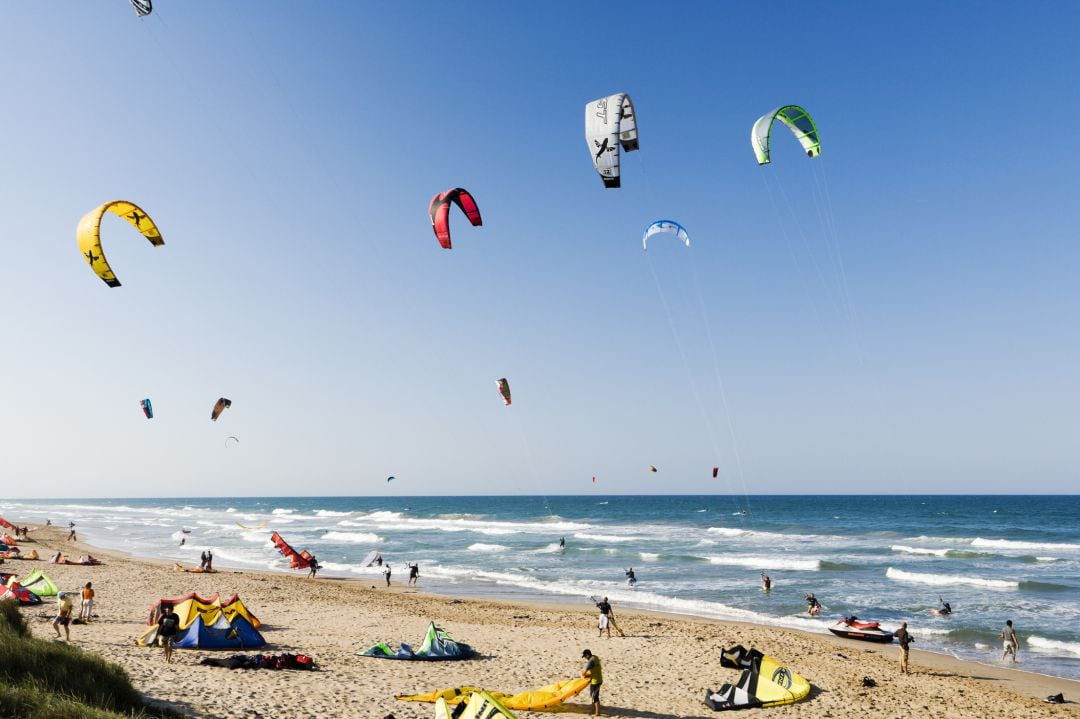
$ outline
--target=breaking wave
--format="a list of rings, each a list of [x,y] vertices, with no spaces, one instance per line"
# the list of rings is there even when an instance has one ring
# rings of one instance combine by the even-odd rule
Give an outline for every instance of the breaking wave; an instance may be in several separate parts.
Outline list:
[[[886,572],[886,577],[900,581],[919,583],[934,586],[945,586],[964,585],[997,589],[1017,589],[1021,586],[1019,582],[1012,581],[988,579],[959,575],[946,575],[909,572],[889,567]]]

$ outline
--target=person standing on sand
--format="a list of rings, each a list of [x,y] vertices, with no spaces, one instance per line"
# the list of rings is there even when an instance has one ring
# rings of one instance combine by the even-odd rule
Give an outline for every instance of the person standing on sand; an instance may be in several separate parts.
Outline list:
[[[75,531],[74,526],[72,523],[69,534],[66,541],[73,541],[77,542],[76,529]]]
[[[57,596],[58,611],[56,616],[52,623],[57,639],[61,638],[59,627],[61,624],[64,628],[65,640],[70,641],[69,625],[71,620],[71,614],[73,610],[73,605],[68,593],[63,592],[59,592]]]
[[[176,613],[172,604],[164,604],[162,607],[162,613],[158,621],[158,642],[164,651],[164,656],[166,663],[171,663],[175,639],[179,631],[180,623],[180,618]]]
[[[200,554],[200,569],[205,570],[207,561],[207,554],[205,550]]]
[[[385,576],[386,584],[388,588],[390,585],[391,575],[392,573],[391,566],[388,562],[384,568],[383,572]]]
[[[213,571],[212,568],[213,555],[211,550],[207,550],[207,556],[205,570],[208,572]]]
[[[80,617],[83,621],[89,623],[92,618],[92,611],[94,603],[95,592],[92,588],[92,583],[87,581],[81,592],[82,601]]]
[[[312,556],[310,560],[309,569],[309,578],[315,578],[318,570],[320,569],[320,565],[319,565],[316,557]]]
[[[1013,626],[1012,620],[1007,620],[1006,625],[1002,630],[999,635],[1003,642],[1003,653],[1000,661],[1004,662],[1006,657],[1011,654],[1013,663],[1017,663],[1017,653],[1019,645],[1018,639]]]
[[[914,642],[914,638],[907,632],[907,623],[903,622],[895,634],[900,646],[899,651],[899,660],[900,672],[903,674],[911,674],[908,667],[909,647],[910,643]]]
[[[603,683],[603,678],[600,658],[593,655],[589,649],[585,649],[582,653],[582,657],[587,660],[586,666],[582,673],[582,677],[590,679],[590,700],[593,706],[593,713],[596,717],[600,715],[600,689]]]
[[[615,620],[613,610],[606,595],[601,601],[596,603],[596,607],[600,610],[600,615],[598,620],[599,636],[603,636],[606,629],[607,634],[607,638],[611,638],[611,626]]]

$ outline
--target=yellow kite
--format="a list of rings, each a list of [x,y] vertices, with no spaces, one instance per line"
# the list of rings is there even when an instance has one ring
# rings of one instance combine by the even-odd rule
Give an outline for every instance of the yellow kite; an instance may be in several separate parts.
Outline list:
[[[105,203],[84,215],[78,223],[77,232],[77,242],[84,258],[98,276],[110,287],[117,287],[121,285],[105,257],[100,240],[100,223],[105,212],[109,212],[126,220],[133,226],[155,246],[164,246],[164,241],[157,227],[151,218],[138,206],[128,201],[118,200]]]

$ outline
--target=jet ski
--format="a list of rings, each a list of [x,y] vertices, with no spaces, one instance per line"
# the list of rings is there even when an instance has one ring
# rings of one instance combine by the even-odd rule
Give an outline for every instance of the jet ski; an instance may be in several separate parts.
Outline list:
[[[894,638],[893,633],[885,630],[880,627],[878,622],[862,622],[854,615],[850,617],[844,617],[833,626],[829,627],[829,631],[838,636],[846,638],[879,643],[891,643]]]

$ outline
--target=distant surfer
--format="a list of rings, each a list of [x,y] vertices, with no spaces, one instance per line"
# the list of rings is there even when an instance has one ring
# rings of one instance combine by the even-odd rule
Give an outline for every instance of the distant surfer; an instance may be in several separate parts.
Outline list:
[[[763,572],[761,573],[762,589],[765,592],[770,592],[772,584],[771,579],[766,573]]]
[[[822,607],[820,603],[816,598],[814,593],[808,593],[805,598],[807,602],[808,608],[807,610],[809,615],[814,616],[820,614]]]
[[[632,566],[624,572],[627,578],[627,582],[628,586],[633,587],[635,586],[637,582],[636,577]]]
[[[944,616],[945,615],[950,615],[952,611],[951,605],[947,602],[945,602],[939,595],[939,600],[942,606],[940,608],[930,609],[931,613]]]
[[[565,548],[565,537],[561,537],[559,543],[560,550]]]
[[[186,542],[186,538],[184,537],[182,537],[180,541],[179,546],[184,546]]]

